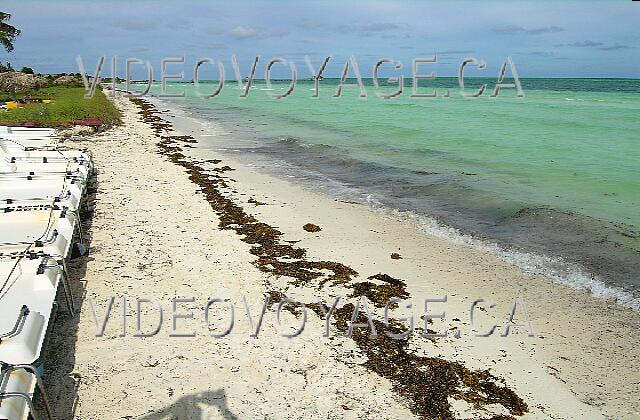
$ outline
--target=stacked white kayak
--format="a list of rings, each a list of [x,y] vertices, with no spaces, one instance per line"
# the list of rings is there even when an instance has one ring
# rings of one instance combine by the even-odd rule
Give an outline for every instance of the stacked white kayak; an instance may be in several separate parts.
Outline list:
[[[37,419],[32,396],[39,385],[46,413],[50,418],[50,412],[40,380],[41,352],[51,317],[55,312],[57,291],[61,285],[66,307],[70,312],[74,311],[73,299],[66,275],[65,261],[70,257],[75,239],[83,240],[80,212],[86,193],[87,183],[93,171],[93,164],[89,152],[62,149],[59,145],[59,140],[52,129],[13,128],[0,126],[0,419],[25,419],[30,415]]]

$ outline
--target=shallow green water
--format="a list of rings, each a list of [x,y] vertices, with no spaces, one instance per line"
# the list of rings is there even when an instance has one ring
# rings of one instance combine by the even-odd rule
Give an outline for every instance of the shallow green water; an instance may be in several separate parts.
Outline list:
[[[471,100],[459,97],[458,90],[452,88],[452,98],[420,99],[409,98],[409,91],[396,99],[384,100],[375,97],[373,86],[368,86],[368,99],[359,99],[354,89],[347,89],[341,98],[331,98],[336,88],[336,80],[321,81],[320,99],[312,99],[311,83],[298,84],[292,96],[279,100],[271,99],[263,82],[258,82],[247,98],[240,98],[236,83],[228,82],[219,97],[207,100],[194,98],[195,88],[190,85],[171,86],[171,90],[185,89],[188,103],[199,108],[226,109],[221,118],[259,127],[258,137],[268,140],[290,137],[307,144],[321,144],[338,147],[359,160],[416,171],[478,174],[473,176],[460,175],[460,182],[496,196],[534,205],[574,211],[608,221],[640,226],[640,93],[640,81],[546,79],[545,83],[524,81],[525,98],[516,98],[512,90],[505,90],[496,98],[482,97]],[[277,93],[286,84],[274,84]],[[202,93],[213,85],[202,85]],[[441,95],[447,90],[439,87]]]
[[[638,288],[633,272],[639,267],[640,183],[640,80],[558,79],[523,79],[524,98],[517,98],[514,89],[503,90],[497,98],[489,98],[495,79],[468,80],[468,90],[488,82],[488,92],[475,100],[461,97],[456,79],[441,79],[423,88],[425,93],[437,87],[438,99],[411,99],[409,85],[401,96],[387,100],[377,97],[370,80],[366,81],[368,99],[359,98],[357,89],[345,89],[342,98],[333,98],[338,81],[321,80],[319,100],[312,98],[313,82],[299,82],[291,96],[277,101],[269,95],[283,92],[288,83],[275,83],[272,91],[261,81],[255,81],[248,97],[242,99],[236,82],[227,82],[220,96],[209,99],[198,98],[192,83],[169,84],[169,92],[186,92],[186,98],[168,100],[193,118],[213,122],[229,135],[210,136],[212,148],[223,146],[239,153],[280,161],[372,193],[387,206],[429,215],[472,233],[542,254],[563,256],[606,278],[618,278],[623,288]],[[215,90],[215,83],[204,83],[197,88],[202,94]],[[538,209],[549,213],[527,213],[525,219],[521,209]],[[154,85],[153,94],[160,93],[160,85]],[[441,97],[450,88],[450,98]]]

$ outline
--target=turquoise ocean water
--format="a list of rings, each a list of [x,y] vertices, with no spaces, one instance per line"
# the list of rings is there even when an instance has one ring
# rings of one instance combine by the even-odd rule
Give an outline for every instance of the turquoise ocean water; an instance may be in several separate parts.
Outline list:
[[[271,91],[263,81],[255,81],[248,97],[242,99],[236,82],[227,82],[219,97],[208,99],[198,98],[195,94],[213,91],[217,82],[203,83],[197,88],[189,83],[169,84],[169,92],[186,92],[186,98],[164,99],[183,114],[205,123],[202,127],[217,127],[216,135],[202,138],[212,148],[224,148],[238,158],[262,163],[263,167],[321,186],[328,192],[357,201],[375,202],[377,206],[426,218],[484,243],[497,244],[502,251],[541,256],[571,265],[573,270],[550,268],[560,277],[580,276],[581,287],[622,290],[631,294],[622,299],[637,305],[640,288],[640,234],[640,81],[603,79],[523,79],[524,98],[516,98],[514,89],[503,90],[497,98],[490,98],[488,92],[475,100],[461,97],[456,79],[442,79],[435,82],[420,81],[424,92],[436,89],[440,97],[429,99],[411,99],[409,86],[401,96],[387,100],[377,97],[370,80],[366,80],[367,99],[359,98],[357,89],[345,89],[341,98],[333,98],[339,81],[328,78],[320,82],[320,98],[314,98],[312,81],[299,81],[292,95],[276,101],[269,95],[284,92],[288,82],[275,83]],[[495,79],[468,79],[468,91],[486,82],[492,91]],[[381,93],[393,90],[390,86],[381,88]],[[152,93],[159,93],[159,85],[154,85]],[[449,88],[451,97],[442,97]]]

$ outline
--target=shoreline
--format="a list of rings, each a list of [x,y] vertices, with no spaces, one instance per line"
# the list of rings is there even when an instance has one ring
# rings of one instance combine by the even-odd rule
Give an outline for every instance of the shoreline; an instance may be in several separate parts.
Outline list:
[[[153,96],[149,100],[157,106],[171,111],[165,118],[181,131],[198,138],[202,147],[212,150],[241,165],[254,168],[259,172],[277,178],[285,177],[303,187],[340,200],[358,203],[385,215],[399,219],[428,235],[441,237],[454,244],[468,245],[478,250],[491,252],[507,263],[515,265],[531,275],[551,278],[557,283],[579,290],[587,290],[598,298],[611,299],[621,306],[640,313],[640,295],[633,275],[637,251],[628,243],[616,242],[622,239],[630,239],[613,223],[543,207],[522,207],[508,224],[520,224],[520,228],[511,231],[510,239],[488,236],[485,232],[471,227],[485,224],[493,226],[492,222],[472,213],[462,211],[450,220],[441,220],[442,213],[437,217],[410,207],[401,208],[378,195],[379,191],[356,184],[346,184],[339,178],[326,183],[327,176],[320,172],[307,173],[311,169],[296,166],[301,162],[294,162],[292,167],[282,168],[279,160],[286,162],[286,158],[278,158],[262,154],[253,147],[245,147],[241,143],[236,151],[226,136],[233,138],[237,133],[214,118],[213,134],[202,134],[211,129],[210,120],[202,109],[197,112],[191,112],[172,102]],[[537,242],[541,239],[553,245],[523,247],[523,242]],[[578,251],[578,247],[593,247],[596,243],[600,251],[588,250]],[[221,135],[225,136],[221,147],[216,147],[215,139]],[[501,224],[493,228],[509,231],[509,227]],[[455,218],[469,218],[463,224],[456,222]],[[348,197],[351,192],[360,196],[354,200]],[[332,190],[342,188],[346,190],[338,193]],[[277,163],[276,168],[268,167],[273,162]],[[515,235],[520,239],[511,240]],[[535,240],[527,235],[535,235]]]
[[[513,337],[480,339],[463,335],[459,338],[428,340],[411,339],[401,348],[404,378],[414,377],[412,391],[397,387],[402,378],[384,375],[399,358],[378,356],[364,336],[355,335],[355,341],[342,337],[335,339],[359,356],[360,363],[347,364],[333,357],[321,359],[346,378],[377,392],[373,397],[355,393],[343,398],[351,407],[338,415],[385,416],[407,416],[407,406],[416,414],[425,415],[425,408],[459,416],[524,415],[521,397],[527,405],[529,416],[558,416],[572,419],[572,412],[595,417],[604,412],[607,416],[631,417],[640,410],[635,398],[638,391],[637,376],[627,368],[637,363],[639,347],[634,333],[640,324],[637,313],[553,283],[548,279],[530,276],[493,255],[422,234],[392,218],[374,213],[360,205],[341,202],[268,175],[259,173],[225,156],[215,156],[201,149],[183,133],[166,133],[172,126],[159,119],[153,129],[141,121],[127,98],[114,100],[126,115],[121,140],[142,142],[120,152],[110,164],[106,154],[122,145],[86,142],[104,166],[102,175],[112,177],[109,185],[121,189],[128,179],[107,169],[128,168],[133,178],[147,187],[125,185],[125,203],[136,202],[139,212],[128,215],[118,214],[114,192],[102,191],[110,200],[106,203],[98,202],[95,239],[99,251],[87,269],[88,293],[103,298],[110,292],[125,290],[143,292],[152,284],[153,290],[166,298],[185,288],[162,274],[148,277],[109,278],[123,270],[114,267],[107,246],[123,232],[105,232],[112,220],[122,218],[133,228],[144,231],[150,229],[175,252],[177,243],[135,217],[147,214],[154,220],[169,217],[155,213],[154,205],[168,210],[177,205],[193,231],[177,228],[179,237],[192,234],[191,245],[204,248],[209,257],[199,260],[182,253],[179,266],[205,274],[208,259],[232,265],[233,281],[219,279],[226,291],[237,295],[241,290],[276,292],[307,302],[319,296],[365,296],[376,306],[374,290],[417,299],[447,294],[452,301],[446,311],[461,314],[468,312],[469,300],[485,297],[497,303],[498,311],[488,312],[486,321],[503,323],[515,296],[524,298],[538,337],[531,339],[519,331]],[[91,384],[81,383],[78,394],[81,417],[93,417],[100,412],[118,413],[121,378],[131,382],[137,373],[118,370],[116,383],[96,372],[109,372],[111,363],[101,367],[91,361],[118,347],[115,354],[130,354],[132,346],[138,353],[129,357],[136,360],[154,357],[153,341],[125,339],[98,340],[92,336],[92,322],[84,304],[77,347],[76,373],[108,388],[104,397]],[[468,383],[506,383],[505,394],[491,398],[471,388],[466,395],[459,386],[425,382],[420,369],[428,360],[461,377],[476,378]],[[309,337],[296,341],[267,340],[267,356],[284,355],[278,347],[286,343],[313,361],[314,353],[331,354],[336,344]],[[253,398],[241,378],[251,378],[248,359],[236,360],[240,372],[224,372],[239,399],[227,398],[226,407],[237,413],[247,409],[245,398]],[[265,366],[251,368],[275,373],[273,380],[258,381],[263,393],[272,388],[284,391],[275,381],[292,378],[289,390],[302,400],[310,396],[293,373],[277,373],[278,364],[269,358]],[[152,400],[129,398],[130,409],[156,411],[162,398],[153,390]],[[258,354],[265,345],[234,336],[233,342],[244,355]],[[283,416],[293,412],[281,404],[283,396],[275,393],[261,403]],[[434,330],[462,329],[466,321],[455,318],[431,325]],[[179,354],[164,337],[154,337],[171,350],[159,363],[166,369]],[[446,394],[435,402],[416,399],[429,385]],[[325,290],[308,273],[322,270],[334,273]],[[127,244],[135,249],[154,251],[156,246],[137,235]],[[195,339],[184,355],[209,354],[207,345]],[[198,279],[187,287],[211,295],[210,279]],[[169,367],[170,373],[186,379],[202,369],[181,365],[184,373]],[[312,235],[301,228],[306,223],[318,224],[323,230]],[[316,413],[335,413],[340,407],[325,402],[324,412],[315,404]],[[613,358],[605,345],[624,337]],[[198,380],[188,386],[201,392],[211,386]],[[160,188],[166,203],[156,204],[153,187]],[[162,169],[163,173],[140,171],[135,162],[146,162],[145,170]],[[324,386],[336,387],[329,375],[319,377]],[[346,313],[337,323],[338,330],[346,329]],[[384,273],[396,282],[380,280],[375,275]],[[157,142],[165,156],[153,156]],[[317,317],[312,328],[322,329],[322,321]],[[402,259],[390,259],[392,252],[400,253]],[[198,165],[185,156],[195,154]],[[491,367],[490,377],[479,373]],[[113,398],[106,408],[96,406]],[[222,157],[222,163],[204,163]],[[228,188],[218,190],[211,182]],[[459,397],[448,407],[451,396]],[[208,207],[214,205],[218,218]],[[107,282],[99,285],[93,277]],[[388,284],[399,286],[389,291]]]
[[[595,290],[587,288],[576,288],[574,284],[569,284],[565,281],[552,280],[543,273],[537,272],[529,272],[530,267],[526,262],[519,266],[513,259],[500,256],[494,247],[483,242],[465,241],[459,242],[457,237],[453,238],[447,235],[440,237],[444,242],[439,245],[447,249],[459,247],[463,250],[469,248],[473,249],[473,253],[489,260],[498,259],[501,267],[521,280],[514,285],[506,278],[506,284],[501,282],[499,287],[513,290],[513,296],[524,291],[533,292],[532,288],[540,287],[543,291],[534,293],[536,300],[541,298],[550,300],[541,305],[546,311],[559,315],[577,300],[585,302],[584,313],[579,310],[567,311],[575,315],[575,320],[587,315],[588,320],[581,321],[586,325],[604,325],[603,329],[608,329],[607,316],[615,314],[615,318],[621,317],[620,322],[631,328],[629,332],[633,335],[634,325],[640,325],[640,315],[637,311],[637,297],[622,296],[631,303],[631,307],[612,300],[606,292],[604,298],[597,293],[598,287],[610,287],[592,281],[591,285]],[[283,203],[285,207],[295,206],[300,208],[298,212],[316,217],[324,216],[318,207],[343,207],[353,225],[357,225],[362,220],[374,220],[373,225],[378,226],[391,222],[396,230],[403,232],[406,236],[402,238],[395,238],[399,251],[406,241],[417,243],[424,243],[428,246],[432,245],[430,239],[434,239],[432,232],[422,232],[409,225],[405,221],[393,214],[385,213],[372,215],[370,207],[355,203],[344,203],[332,196],[322,192],[310,191],[294,179],[284,179],[279,175],[255,169],[245,162],[236,160],[225,151],[215,150],[199,151],[196,145],[196,149],[188,148],[185,153],[200,159],[205,159],[210,156],[215,156],[223,161],[222,165],[228,164],[236,170],[229,177],[233,179],[235,189],[242,192],[238,187],[244,184],[246,188],[244,192],[268,192],[263,198],[275,196],[277,202]],[[300,243],[304,246],[308,244],[310,252],[320,245],[322,249],[317,258],[328,258],[333,257],[341,251],[350,254],[359,254],[343,246],[338,250],[324,249],[327,244],[320,244],[302,239]],[[260,206],[257,213],[263,216],[269,215],[268,221],[272,223],[280,229],[283,224],[290,225],[290,221],[275,212],[267,212],[272,207]],[[560,333],[566,340],[565,334],[570,332],[575,336],[574,330],[580,331],[583,327],[577,327],[575,323],[569,322],[564,326],[562,322],[556,322],[552,329],[551,334]],[[464,290],[468,287],[479,287],[483,295],[494,296],[494,291],[485,287],[464,280],[451,289],[457,292]],[[189,134],[198,138],[198,130],[191,126],[176,124],[175,117],[168,119],[181,134]],[[359,234],[358,229],[348,232],[347,226],[342,226],[342,233],[336,233],[332,239],[338,242],[345,237],[354,238]],[[372,243],[376,243],[380,238],[372,237],[367,240],[358,241],[358,245],[353,246],[358,249],[370,249]],[[377,252],[376,258],[368,258],[368,262],[361,262],[359,266],[364,266],[368,263],[374,265],[387,257]],[[554,360],[547,366],[547,371],[552,375],[562,377],[554,370],[558,360]],[[591,388],[594,395],[601,391],[601,386],[592,384],[583,388]],[[416,277],[409,270],[401,271],[401,278]],[[592,319],[597,313],[602,313],[606,322],[600,322]],[[299,236],[292,225],[293,230],[284,232],[299,240]],[[468,305],[461,304],[462,309],[458,309],[456,313],[468,313]],[[302,205],[301,201],[310,202],[318,200],[317,206]],[[637,351],[631,351],[631,360],[639,360]],[[595,334],[592,340],[608,342]],[[468,257],[464,252],[457,254],[461,260]],[[444,295],[449,290],[447,286],[440,286]],[[502,301],[502,307],[508,313],[509,306]],[[423,286],[418,286],[419,293],[426,294]],[[603,374],[608,374],[609,368],[602,368]],[[164,107],[170,109],[170,103],[163,102]],[[414,259],[418,260],[422,257],[419,252]],[[563,300],[566,308],[555,307],[562,304]],[[477,276],[469,274],[469,277],[479,280]],[[615,294],[619,294],[619,289],[613,288]],[[450,323],[449,328],[456,327],[455,323]],[[564,342],[564,345],[570,348],[572,344]],[[589,396],[596,402],[599,397]],[[358,255],[357,259],[363,261],[362,255]],[[609,330],[615,337],[617,332]],[[406,280],[410,287],[412,280]],[[298,224],[302,224],[304,219],[300,219]],[[601,357],[606,358],[606,350]],[[587,375],[581,380],[589,380]],[[548,320],[546,324],[554,324]],[[626,350],[633,347],[625,346]],[[175,114],[173,109],[169,114]],[[452,347],[452,353],[457,352]],[[208,136],[208,141],[213,138]]]
[[[294,162],[292,167],[283,168],[277,157],[262,154],[253,147],[246,147],[240,144],[236,150],[227,138],[239,135],[214,118],[213,134],[202,134],[211,128],[211,122],[205,114],[189,112],[177,104],[155,97],[150,97],[151,102],[165,110],[172,110],[163,116],[181,131],[198,138],[202,147],[213,150],[231,160],[276,178],[287,178],[305,188],[344,201],[358,203],[372,210],[401,220],[426,234],[443,238],[454,244],[468,245],[480,251],[489,251],[508,263],[515,265],[531,275],[551,278],[557,283],[579,290],[587,290],[597,297],[614,300],[620,306],[640,312],[640,298],[639,291],[632,282],[634,276],[627,274],[619,278],[620,273],[632,273],[636,264],[632,262],[634,250],[626,245],[614,241],[615,237],[622,238],[620,231],[614,229],[605,234],[605,222],[585,216],[581,219],[567,220],[578,216],[557,210],[553,212],[549,209],[523,207],[517,213],[517,219],[510,222],[527,225],[511,233],[524,238],[524,232],[533,229],[535,235],[541,235],[544,227],[535,228],[536,223],[551,223],[554,227],[553,231],[547,232],[546,242],[554,242],[563,236],[568,237],[552,247],[523,246],[521,242],[495,238],[471,228],[488,222],[481,217],[471,216],[464,212],[454,217],[470,216],[469,220],[462,225],[423,213],[414,208],[400,209],[376,195],[379,191],[364,189],[356,184],[352,186],[332,178],[327,185],[327,177],[320,172],[308,173],[309,169],[297,166],[300,162]],[[599,238],[603,235],[611,238],[594,240],[605,249],[606,257],[593,255],[593,250],[580,255],[569,247],[566,251],[572,256],[566,254],[560,250],[569,243],[584,244],[588,235]],[[219,148],[215,141],[220,135],[225,138]],[[613,276],[604,275],[614,268]],[[239,158],[239,153],[249,154]],[[587,235],[590,228],[596,230]],[[573,223],[575,228],[566,228]],[[277,167],[268,166],[275,162]],[[352,199],[351,194],[359,195]],[[619,255],[614,255],[617,248]],[[613,225],[607,227],[613,229]]]

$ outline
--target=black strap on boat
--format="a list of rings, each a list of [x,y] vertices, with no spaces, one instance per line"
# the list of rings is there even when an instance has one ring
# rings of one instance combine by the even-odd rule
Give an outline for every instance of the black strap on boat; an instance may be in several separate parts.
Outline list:
[[[37,274],[40,275],[44,274],[46,267],[46,261],[44,258],[39,265],[37,270]]]
[[[23,324],[30,312],[29,308],[25,305],[23,305],[20,310],[20,312],[12,330],[7,333],[0,334],[0,344],[3,339],[14,336],[16,334]]]

